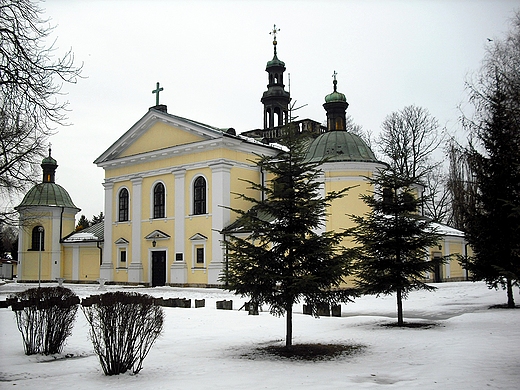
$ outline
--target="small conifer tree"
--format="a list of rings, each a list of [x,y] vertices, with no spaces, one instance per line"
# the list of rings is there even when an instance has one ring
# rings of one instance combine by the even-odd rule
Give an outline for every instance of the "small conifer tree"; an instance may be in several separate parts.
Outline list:
[[[374,193],[363,195],[362,200],[371,208],[366,215],[351,215],[351,219],[355,222],[356,226],[348,231],[358,245],[355,249],[357,256],[355,278],[355,282],[361,293],[378,295],[382,294],[387,295],[396,293],[398,326],[403,326],[403,301],[411,290],[432,290],[436,288],[423,282],[427,272],[433,272],[443,259],[428,258],[427,248],[438,243],[440,235],[432,229],[430,221],[417,214],[421,201],[414,193],[412,180],[403,178],[390,168],[380,171],[377,177],[369,179],[374,186]]]
[[[333,200],[344,196],[346,190],[321,195],[319,177],[319,164],[306,161],[306,147],[305,138],[290,126],[285,128],[282,143],[287,149],[274,156],[261,156],[257,163],[270,179],[267,183],[248,182],[252,188],[265,195],[259,199],[242,194],[237,195],[253,205],[248,211],[232,209],[239,214],[240,231],[248,235],[231,234],[227,242],[228,248],[228,265],[223,277],[227,289],[241,295],[250,297],[253,304],[269,304],[271,315],[286,315],[286,347],[292,346],[292,306],[303,299],[314,309],[313,314],[317,315],[316,307],[321,303],[336,304],[341,301],[347,301],[352,292],[338,288],[349,269],[349,254],[341,245],[345,232],[319,232],[325,223],[326,208]]]

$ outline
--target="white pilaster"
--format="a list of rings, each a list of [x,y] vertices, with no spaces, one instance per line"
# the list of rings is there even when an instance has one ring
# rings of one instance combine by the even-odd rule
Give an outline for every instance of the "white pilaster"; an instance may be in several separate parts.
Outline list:
[[[448,260],[445,264],[445,273],[444,277],[445,279],[449,279],[451,275],[451,257],[449,257],[450,253],[450,243],[448,240],[444,240],[444,255]]]
[[[224,161],[210,165],[212,176],[211,188],[212,194],[212,203],[211,207],[212,223],[211,259],[208,268],[208,284],[221,284],[219,280],[224,266],[224,249],[221,241],[223,238],[220,231],[230,223],[230,210],[226,207],[230,207],[231,191],[231,172],[232,164]]]
[[[62,221],[64,209],[60,207],[52,207],[51,227],[51,231],[52,230],[50,254],[51,259],[51,280],[55,280],[61,276],[61,243],[60,243],[62,231],[61,230]]]
[[[175,185],[174,192],[175,196],[174,205],[174,258],[170,270],[170,283],[175,284],[183,284],[187,283],[187,267],[185,255],[185,220],[184,216],[185,212],[185,181],[186,169],[180,169],[173,172]],[[179,253],[183,255],[182,261],[177,261],[176,255]]]
[[[26,246],[25,239],[27,234],[25,229],[28,229],[24,225],[25,217],[25,213],[20,209],[19,225],[18,230],[18,255],[17,278],[19,280],[24,280],[23,269],[23,265],[24,257],[26,252],[25,250]]]
[[[143,283],[143,267],[141,259],[141,245],[142,237],[141,233],[142,205],[142,183],[143,179],[140,177],[136,177],[131,180],[132,184],[132,196],[131,207],[132,211],[131,218],[132,232],[131,237],[131,250],[132,256],[131,261],[128,267],[128,282],[133,283]]]
[[[73,247],[72,268],[72,273],[71,277],[73,281],[79,281],[80,279],[79,275],[80,255],[80,245],[78,244]]]
[[[113,223],[113,204],[118,201],[113,199],[113,183],[105,182],[103,184],[105,193],[104,200],[104,244],[102,262],[100,269],[100,278],[109,281],[113,280],[113,265],[112,261],[113,239],[112,229]]]

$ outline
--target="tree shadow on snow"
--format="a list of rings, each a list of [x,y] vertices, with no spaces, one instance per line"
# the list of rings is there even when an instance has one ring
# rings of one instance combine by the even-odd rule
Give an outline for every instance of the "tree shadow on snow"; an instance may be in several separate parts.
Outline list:
[[[256,348],[251,352],[243,354],[242,357],[254,360],[259,359],[279,359],[299,361],[324,361],[352,355],[363,351],[366,346],[360,345],[334,344],[308,343],[310,344],[297,344],[287,347],[284,345],[273,345]]]

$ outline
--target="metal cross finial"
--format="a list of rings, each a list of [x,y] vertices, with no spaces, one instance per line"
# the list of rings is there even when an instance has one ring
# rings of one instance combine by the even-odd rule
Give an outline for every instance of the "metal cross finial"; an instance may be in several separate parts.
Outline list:
[[[279,27],[277,30],[276,25],[277,24],[274,24],[273,29],[270,33],[270,36],[272,33],[273,37],[273,44],[276,45],[276,37],[277,31],[278,33],[280,31]]]
[[[156,94],[156,105],[159,105],[159,93],[164,90],[163,89],[162,86],[160,89],[160,84],[161,83],[157,82],[156,87],[156,89],[152,91],[152,94]]]
[[[51,149],[52,145],[49,141],[49,147],[48,151],[49,153],[49,157],[51,157]]]
[[[270,35],[273,35],[273,39],[274,53],[275,57],[277,53],[276,44],[277,46],[276,33],[280,31],[279,27],[277,30],[276,25],[277,24],[274,24],[273,29],[270,33]]]

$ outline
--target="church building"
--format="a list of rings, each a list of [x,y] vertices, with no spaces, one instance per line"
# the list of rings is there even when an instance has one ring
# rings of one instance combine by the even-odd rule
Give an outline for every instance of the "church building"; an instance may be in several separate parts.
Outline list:
[[[22,227],[20,231],[18,280],[24,281],[64,279],[69,282],[93,282],[97,280],[123,284],[194,286],[214,286],[222,284],[220,278],[226,263],[225,239],[237,217],[230,209],[246,209],[249,205],[235,194],[245,194],[252,197],[262,196],[249,188],[245,180],[259,182],[266,180],[264,173],[254,162],[257,155],[275,155],[281,151],[276,143],[282,127],[290,122],[290,96],[284,85],[285,63],[278,59],[276,34],[274,34],[274,56],[267,64],[268,85],[260,100],[263,106],[263,128],[237,134],[234,128],[217,128],[168,113],[167,106],[159,103],[159,83],[156,90],[156,103],[129,129],[93,162],[105,171],[104,190],[104,223],[74,233],[75,216],[80,210],[73,203],[67,191],[53,181],[57,163],[50,155],[42,161],[44,182],[32,188],[18,207]],[[329,210],[324,230],[340,230],[353,224],[347,215],[364,213],[369,211],[359,196],[372,189],[365,177],[371,177],[383,166],[366,143],[357,135],[346,130],[346,112],[348,105],[345,95],[338,91],[336,74],[334,73],[332,92],[325,97],[324,107],[327,126],[309,119],[293,122],[312,137],[307,154],[311,161],[327,160],[322,166],[323,193],[354,186],[346,197],[334,201]],[[438,247],[431,248],[431,256],[445,256],[451,254],[467,254],[463,232],[439,225],[444,238]],[[467,276],[455,258],[432,275],[425,275],[431,281],[464,280]]]

